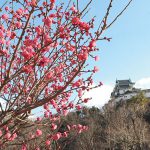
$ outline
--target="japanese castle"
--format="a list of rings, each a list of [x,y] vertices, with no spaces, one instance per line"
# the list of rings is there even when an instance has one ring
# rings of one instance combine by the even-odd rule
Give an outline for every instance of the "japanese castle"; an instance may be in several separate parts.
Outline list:
[[[127,80],[116,80],[116,83],[112,93],[111,92],[111,96],[109,101],[106,105],[105,103],[105,106],[114,106],[116,102],[128,100],[142,92],[146,98],[150,98],[150,89],[145,89],[143,90],[139,88],[135,88],[134,86],[136,84],[129,79]]]

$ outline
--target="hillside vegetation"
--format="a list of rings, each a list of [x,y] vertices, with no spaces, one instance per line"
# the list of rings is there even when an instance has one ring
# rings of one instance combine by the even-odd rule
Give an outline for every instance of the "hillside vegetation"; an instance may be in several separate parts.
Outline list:
[[[116,103],[114,107],[104,107],[101,109],[95,107],[89,108],[84,107],[82,111],[71,112],[65,117],[61,117],[62,123],[58,130],[62,134],[66,129],[68,124],[72,125],[73,124],[80,124],[84,126],[88,126],[88,130],[85,131],[79,134],[73,130],[66,138],[61,138],[58,143],[52,142],[51,145],[52,150],[58,149],[69,150],[149,150],[150,148],[150,104],[149,100],[144,97],[142,93],[137,96],[127,101],[121,101]],[[43,150],[47,148],[43,145],[45,145],[42,141],[45,137],[44,133],[40,139],[34,139],[28,142],[29,149],[41,140],[39,147]],[[28,132],[25,127],[21,134],[22,134],[22,139],[26,140],[26,133]],[[21,146],[13,147],[13,142],[11,145],[7,145],[7,149],[13,149],[17,150]],[[45,133],[49,133],[49,127],[45,125],[44,129]],[[46,124],[50,124],[50,120],[48,119],[42,121],[46,123]],[[30,130],[34,130],[31,125]]]

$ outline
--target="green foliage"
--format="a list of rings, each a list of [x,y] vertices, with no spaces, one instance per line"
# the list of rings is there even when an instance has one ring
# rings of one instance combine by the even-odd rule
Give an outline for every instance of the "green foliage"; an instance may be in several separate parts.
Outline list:
[[[143,106],[145,106],[149,101],[150,100],[145,97],[143,92],[140,93],[136,96],[133,97],[129,100],[127,100],[127,104],[128,106],[136,104]]]

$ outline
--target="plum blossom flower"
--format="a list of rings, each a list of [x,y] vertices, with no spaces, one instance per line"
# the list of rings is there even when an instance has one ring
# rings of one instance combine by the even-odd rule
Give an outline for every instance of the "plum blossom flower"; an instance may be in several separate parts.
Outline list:
[[[16,137],[17,139],[17,134],[15,133],[10,137],[10,141],[13,141]]]
[[[8,15],[7,14],[3,14],[2,17],[2,19],[7,20],[8,20]]]
[[[82,107],[79,105],[77,105],[76,108],[77,110],[81,110]]]
[[[74,105],[71,101],[68,105],[69,108],[74,108]]]
[[[80,22],[79,25],[82,30],[88,31],[90,29],[90,25],[88,23],[84,22]]]
[[[23,10],[24,9],[20,8],[15,12],[19,15],[23,14]]]
[[[50,62],[51,62],[49,58],[45,57],[44,57],[40,60],[39,65],[40,66],[44,67],[46,65]]]
[[[33,55],[33,54],[27,51],[23,51],[22,54],[22,55],[26,60],[30,59]]]
[[[23,65],[22,71],[26,73],[28,73],[32,72],[33,68],[32,66],[28,65],[24,66]]]
[[[80,18],[76,17],[75,16],[72,20],[72,24],[75,25],[79,25],[80,23]]]
[[[8,37],[12,36],[11,35],[11,31],[7,30],[6,35]]]
[[[85,103],[86,103],[90,100],[87,98],[86,98],[82,101]]]
[[[43,119],[39,117],[38,116],[36,120],[39,122]]]
[[[68,113],[68,111],[67,110],[63,110],[63,114],[65,117]]]
[[[49,112],[47,111],[45,112],[44,113],[44,117],[47,118],[49,117]]]
[[[0,138],[2,135],[2,131],[0,129]]]
[[[41,27],[37,26],[39,27],[35,27],[35,30],[39,36],[40,35],[42,34],[42,30]]]
[[[96,46],[96,40],[93,39],[89,44],[89,47],[92,48]]]
[[[58,107],[56,102],[53,100],[50,101],[51,106],[52,104],[54,108],[57,108]]]
[[[62,135],[61,134],[59,131],[58,133],[54,134],[52,138],[54,138],[52,139],[56,141],[60,139]]]
[[[5,44],[6,41],[3,37],[0,41],[0,44]]]
[[[0,37],[1,39],[4,35],[3,31],[0,31]]]
[[[51,141],[50,140],[46,140],[45,144],[47,145],[45,146],[49,146],[51,143]]]
[[[23,144],[21,148],[21,150],[27,150],[27,145],[25,144]]]
[[[47,110],[49,109],[49,105],[48,104],[44,104],[43,108]]]
[[[77,9],[73,6],[69,9],[76,13],[77,11]]]
[[[78,96],[81,97],[82,95],[82,90],[81,88],[78,92]]]
[[[52,18],[50,17],[46,17],[48,18],[43,19],[43,21],[47,27],[51,27],[52,23]]]
[[[5,138],[8,140],[10,140],[11,134],[9,132],[5,134]]]
[[[42,131],[39,129],[37,129],[36,132],[36,136],[41,136],[42,135]]]
[[[63,134],[63,137],[67,137],[68,135],[67,131],[66,133],[65,131]]]
[[[51,125],[51,129],[54,130],[58,129],[57,128],[57,125],[53,123]]]
[[[96,66],[94,66],[94,68],[93,72],[95,73],[99,71],[99,68]]]
[[[98,61],[99,60],[99,56],[95,56],[95,61]]]
[[[8,11],[9,9],[8,5],[7,7],[6,5],[5,10]]]
[[[32,6],[36,6],[37,4],[36,0],[32,0],[31,3]]]
[[[51,3],[55,3],[57,1],[55,0],[50,0]]]
[[[17,28],[21,28],[22,24],[22,23],[18,21],[19,22],[15,22],[17,23],[15,24]]]

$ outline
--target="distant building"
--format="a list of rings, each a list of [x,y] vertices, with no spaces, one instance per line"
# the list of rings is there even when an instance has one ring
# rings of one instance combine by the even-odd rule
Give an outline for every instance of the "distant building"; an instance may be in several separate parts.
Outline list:
[[[112,93],[111,94],[111,100],[115,100],[116,102],[122,100],[126,100],[130,99],[134,96],[138,95],[141,91],[143,93],[146,98],[150,98],[150,89],[142,90],[134,87],[134,84],[136,83],[132,82],[129,78],[128,80],[116,80],[116,84]]]
[[[114,89],[112,93],[111,92],[111,97],[116,97],[125,93],[128,91],[132,91],[133,90],[133,86],[134,84],[135,83],[131,82],[130,78],[129,80],[116,80],[116,84]]]
[[[111,109],[112,108],[116,105],[116,102],[128,100],[135,96],[136,96],[142,92],[143,93],[145,97],[150,99],[150,89],[146,89],[142,90],[143,89],[135,88],[134,85],[136,83],[132,82],[129,78],[128,80],[116,80],[116,83],[112,93],[111,94],[110,100],[104,105],[103,109],[107,108]]]

